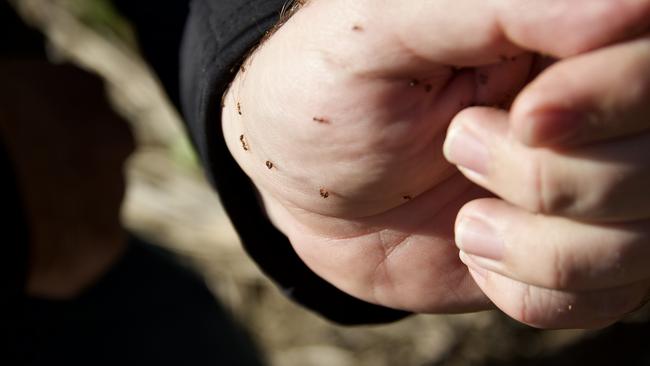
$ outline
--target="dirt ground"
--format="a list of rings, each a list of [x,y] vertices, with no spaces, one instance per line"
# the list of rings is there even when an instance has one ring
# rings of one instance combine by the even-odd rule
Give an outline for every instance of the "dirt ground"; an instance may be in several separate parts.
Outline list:
[[[117,110],[128,118],[138,139],[139,149],[132,157],[128,168],[129,188],[123,211],[124,224],[130,229],[178,253],[202,273],[214,292],[249,331],[267,356],[272,366],[301,366],[466,365],[511,364],[521,358],[533,358],[557,351],[595,333],[582,331],[539,331],[517,324],[498,312],[446,316],[418,315],[390,325],[355,327],[341,327],[327,322],[286,299],[255,266],[242,250],[216,195],[206,182],[181,127],[178,114],[168,103],[155,78],[139,56],[128,26],[101,0],[62,1],[46,0],[23,0],[18,2],[28,18],[45,32],[50,40],[53,60],[74,62],[103,76],[107,82],[108,93]]]

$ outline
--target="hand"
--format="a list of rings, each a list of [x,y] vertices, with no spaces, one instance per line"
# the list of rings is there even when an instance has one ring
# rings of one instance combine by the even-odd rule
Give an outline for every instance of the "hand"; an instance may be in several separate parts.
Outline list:
[[[507,105],[527,81],[537,61],[536,52],[564,58],[631,36],[634,28],[645,27],[650,20],[650,1],[552,0],[542,2],[457,0],[419,2],[385,1],[311,1],[294,16],[245,63],[224,99],[223,132],[231,153],[258,188],[270,220],[288,236],[301,258],[318,274],[346,292],[370,302],[418,312],[461,312],[487,308],[490,304],[458,258],[453,241],[453,223],[461,205],[487,194],[463,178],[442,156],[442,145],[449,122],[460,110],[472,104]]]
[[[559,62],[549,68],[521,92],[510,113],[487,108],[471,108],[460,113],[451,125],[445,146],[446,155],[470,179],[504,199],[480,199],[467,204],[460,212],[456,225],[456,236],[462,259],[485,294],[501,309],[519,321],[541,327],[600,327],[616,321],[645,302],[650,294],[650,37],[645,37],[605,48]]]

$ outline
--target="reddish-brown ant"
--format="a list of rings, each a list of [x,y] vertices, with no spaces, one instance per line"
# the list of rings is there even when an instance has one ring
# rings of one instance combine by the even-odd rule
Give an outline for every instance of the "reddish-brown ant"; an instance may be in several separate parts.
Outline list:
[[[243,149],[246,151],[250,150],[249,149],[249,147],[245,137],[242,133],[239,138]]]
[[[325,118],[321,117],[313,117],[313,121],[321,123],[329,123],[329,120]]]

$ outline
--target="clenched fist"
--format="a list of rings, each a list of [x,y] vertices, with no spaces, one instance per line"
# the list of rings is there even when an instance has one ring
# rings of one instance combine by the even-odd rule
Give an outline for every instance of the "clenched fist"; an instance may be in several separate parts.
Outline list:
[[[476,105],[507,108],[531,79],[550,63],[547,55],[561,60],[635,36],[650,23],[650,2],[634,0],[551,0],[531,2],[501,0],[373,1],[314,0],[304,6],[250,56],[244,64],[224,99],[222,116],[224,137],[234,158],[255,183],[270,220],[288,237],[299,255],[313,271],[347,293],[373,303],[418,312],[467,312],[491,307],[489,300],[471,277],[454,244],[454,223],[461,207],[470,201],[494,195],[466,179],[443,155],[443,145],[450,122],[461,111]],[[473,157],[478,151],[471,145],[454,147]],[[500,194],[494,187],[484,184],[487,189]]]

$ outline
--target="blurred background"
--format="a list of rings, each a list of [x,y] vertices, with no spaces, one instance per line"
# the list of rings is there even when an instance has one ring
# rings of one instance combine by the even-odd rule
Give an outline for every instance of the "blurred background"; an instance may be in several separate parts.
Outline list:
[[[102,77],[106,83],[107,94],[113,108],[128,121],[136,139],[137,149],[128,160],[126,197],[122,209],[123,225],[135,233],[177,254],[183,261],[201,274],[210,289],[248,332],[272,366],[292,366],[477,365],[551,364],[572,364],[577,363],[608,364],[600,354],[619,343],[639,348],[622,348],[620,352],[642,352],[647,312],[641,312],[627,322],[604,332],[574,330],[564,331],[540,331],[515,323],[498,312],[446,316],[420,315],[389,325],[354,327],[341,327],[327,322],[287,300],[256,267],[243,251],[215,193],[209,187],[183,130],[178,112],[171,106],[155,77],[140,56],[133,29],[116,11],[108,0],[18,0],[13,2],[23,19],[46,34],[48,58],[55,63],[71,62]]]

